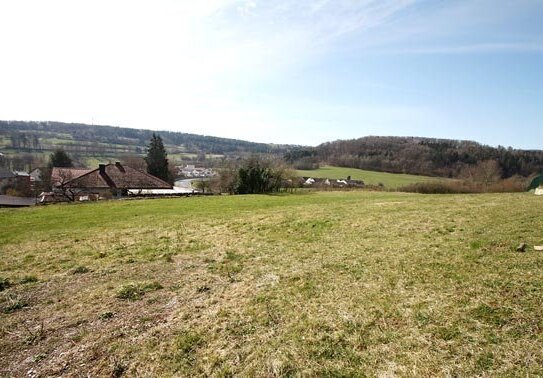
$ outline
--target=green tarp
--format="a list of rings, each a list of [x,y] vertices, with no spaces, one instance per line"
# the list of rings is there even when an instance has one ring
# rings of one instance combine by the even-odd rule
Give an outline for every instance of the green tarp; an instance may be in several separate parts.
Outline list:
[[[529,190],[535,189],[542,185],[543,185],[543,174],[541,174],[533,179],[530,185]]]

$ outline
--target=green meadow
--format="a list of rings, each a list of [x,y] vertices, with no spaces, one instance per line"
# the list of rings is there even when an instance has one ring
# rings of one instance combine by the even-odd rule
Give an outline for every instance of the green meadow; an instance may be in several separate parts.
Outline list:
[[[372,171],[350,168],[330,166],[323,166],[318,169],[312,170],[299,170],[295,171],[298,176],[318,178],[343,179],[347,178],[349,176],[355,180],[363,180],[366,184],[373,185],[383,184],[386,188],[393,189],[415,183],[448,180],[441,178],[415,175],[405,174],[400,174]]]
[[[369,376],[543,376],[543,252],[534,252],[533,245],[543,245],[543,199],[527,194],[433,195],[359,191],[355,192],[316,192],[286,195],[222,196],[151,200],[125,200],[85,204],[55,205],[15,210],[0,210],[0,376],[234,376]],[[528,245],[524,254],[515,250],[521,241]]]

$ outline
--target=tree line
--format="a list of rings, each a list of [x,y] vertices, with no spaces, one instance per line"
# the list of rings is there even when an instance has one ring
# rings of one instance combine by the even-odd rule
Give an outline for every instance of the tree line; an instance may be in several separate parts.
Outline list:
[[[32,134],[17,132],[12,132],[8,135],[11,141],[11,147],[15,149],[29,149],[40,150],[42,146],[41,145],[39,136],[36,134]]]

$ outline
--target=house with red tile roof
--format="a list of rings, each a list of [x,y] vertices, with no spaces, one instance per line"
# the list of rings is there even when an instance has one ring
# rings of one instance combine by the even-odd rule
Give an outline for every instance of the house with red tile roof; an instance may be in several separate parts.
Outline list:
[[[100,164],[98,168],[93,170],[72,168],[54,168],[52,173],[53,191],[62,193],[71,200],[78,200],[82,198],[93,198],[98,196],[104,198],[119,197],[127,195],[129,190],[160,189],[172,189],[172,185],[148,173],[121,164],[117,162],[114,164]]]

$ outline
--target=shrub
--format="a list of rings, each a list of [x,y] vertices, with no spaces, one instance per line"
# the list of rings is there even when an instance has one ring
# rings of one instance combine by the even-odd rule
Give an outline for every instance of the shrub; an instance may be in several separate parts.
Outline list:
[[[492,192],[496,193],[509,192],[522,192],[526,190],[527,184],[526,179],[521,177],[514,177],[508,179],[502,180],[492,183],[486,184],[469,181],[453,181],[427,182],[410,184],[397,189],[399,192],[408,192],[426,194],[452,194],[475,193],[479,193]]]
[[[467,193],[471,193],[472,191],[462,185],[457,184],[453,185],[449,183],[439,182],[427,182],[425,183],[418,183],[410,184],[397,189],[399,191],[404,192],[408,192],[426,194],[444,194]]]
[[[279,192],[283,184],[289,176],[288,168],[276,161],[262,159],[257,157],[252,157],[246,161],[238,171],[237,183],[235,189],[235,194],[255,194]]]

